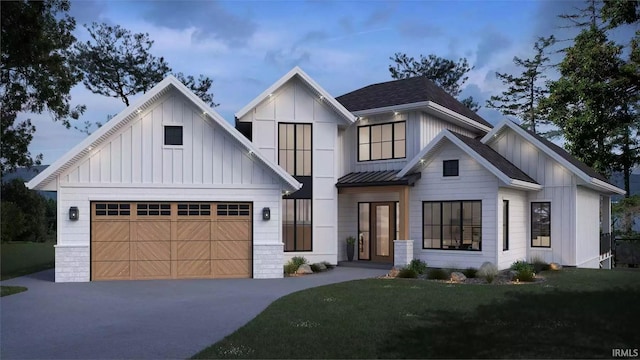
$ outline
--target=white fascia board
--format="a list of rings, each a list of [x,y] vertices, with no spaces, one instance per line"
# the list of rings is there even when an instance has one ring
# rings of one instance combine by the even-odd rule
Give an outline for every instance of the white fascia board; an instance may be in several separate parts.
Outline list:
[[[621,195],[625,195],[626,191],[615,186],[607,183],[595,178],[591,178],[591,184],[601,190],[603,190],[607,193],[613,193]]]
[[[123,110],[103,126],[98,129],[35,177],[26,184],[31,189],[43,189],[63,171],[77,160],[83,157],[95,147],[109,137],[129,120],[153,103],[157,97],[166,93],[171,85],[190,100],[206,114],[222,127],[285,181],[294,191],[299,189],[303,186],[281,168],[268,160],[241,134],[208,105],[204,102],[173,76],[169,75],[145,94],[132,104]]]
[[[457,113],[432,101],[423,101],[412,103],[362,110],[353,112],[353,114],[359,117],[364,117],[381,113],[396,112],[419,110],[435,113],[445,118],[482,131],[486,133],[492,129],[475,121]]]
[[[38,190],[43,188],[59,173],[64,170],[65,165],[69,164],[88,153],[91,147],[93,147],[109,136],[112,131],[120,126],[123,121],[135,114],[136,111],[147,107],[149,100],[154,99],[156,96],[164,94],[169,84],[173,84],[173,81],[180,82],[171,75],[168,76],[136,101],[120,112],[106,123],[54,162],[43,171],[26,184],[28,188]]]
[[[300,68],[296,66],[250,102],[234,115],[239,119],[243,117],[265,100],[296,75],[300,77],[307,85],[310,88],[320,96],[321,96],[322,100],[328,103],[333,110],[346,120],[349,125],[356,121],[356,116],[350,112]]]
[[[539,191],[543,189],[542,185],[532,183],[520,180],[512,179],[509,185],[514,188],[518,189],[527,190]]]

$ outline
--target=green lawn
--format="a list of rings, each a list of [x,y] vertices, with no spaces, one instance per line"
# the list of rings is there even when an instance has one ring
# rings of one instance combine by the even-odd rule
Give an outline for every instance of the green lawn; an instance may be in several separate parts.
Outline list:
[[[197,354],[193,358],[609,358],[614,348],[639,348],[638,321],[640,314],[640,272],[575,269],[566,269],[559,272],[544,272],[547,282],[522,285],[464,285],[405,279],[370,279],[314,288],[289,295],[276,301],[254,320],[218,343]]]
[[[0,279],[3,280],[36,272],[54,267],[54,242],[37,243],[25,242],[16,242],[12,243],[0,243]]]
[[[29,290],[25,287],[17,286],[0,286],[0,297],[2,297],[15,294]]]

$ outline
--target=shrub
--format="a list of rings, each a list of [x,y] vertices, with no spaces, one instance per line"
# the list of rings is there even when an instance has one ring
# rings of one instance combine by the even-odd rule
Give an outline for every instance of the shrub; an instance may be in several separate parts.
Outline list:
[[[319,272],[326,271],[326,268],[322,268],[321,269],[320,264],[316,263],[312,264],[311,263],[310,267],[313,272]]]
[[[295,273],[302,264],[306,264],[309,262],[303,257],[294,257],[289,260],[289,261],[284,267],[284,272],[287,274],[291,274]]]
[[[418,277],[418,273],[412,268],[408,267],[404,267],[398,272],[397,277],[400,278],[416,278]]]
[[[537,256],[532,259],[532,263],[533,267],[535,273],[538,273],[542,271],[546,271],[550,269],[550,265],[543,260],[539,257],[538,258]]]
[[[485,279],[488,283],[492,283],[498,273],[498,270],[496,266],[490,262],[484,262],[481,266],[477,273],[477,276]]]
[[[424,274],[427,269],[427,263],[419,259],[413,259],[407,267],[408,268],[412,270],[417,274]]]
[[[449,278],[449,273],[443,269],[431,269],[428,273],[428,278],[434,280],[448,280]]]
[[[524,282],[531,282],[535,280],[535,275],[533,270],[533,266],[530,267],[532,268],[524,268],[517,271],[515,275],[513,280],[516,280]]]
[[[523,260],[518,260],[512,264],[510,268],[515,271],[517,272],[522,270],[526,270],[533,269],[533,266],[525,261]]]
[[[327,269],[332,269],[336,266],[326,261],[321,262],[325,265]]]
[[[466,269],[461,272],[468,278],[475,278],[478,270],[472,267],[470,267]]]

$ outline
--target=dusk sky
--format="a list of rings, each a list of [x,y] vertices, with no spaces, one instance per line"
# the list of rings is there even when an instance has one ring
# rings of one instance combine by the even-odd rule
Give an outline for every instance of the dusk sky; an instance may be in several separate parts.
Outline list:
[[[473,68],[462,94],[465,98],[471,94],[483,107],[478,113],[493,124],[502,119],[500,113],[484,108],[486,99],[503,91],[503,86],[495,77],[495,71],[514,73],[513,56],[531,57],[533,44],[537,37],[557,33],[561,22],[557,14],[571,12],[583,2],[564,1],[242,1],[72,1],[71,15],[77,20],[76,35],[78,39],[87,41],[88,35],[82,24],[101,22],[120,25],[134,32],[147,32],[154,41],[151,53],[165,58],[174,71],[194,75],[204,74],[214,80],[213,90],[216,102],[221,105],[214,109],[229,122],[233,122],[234,114],[293,67],[298,65],[332,95],[337,96],[367,85],[391,80],[389,71],[390,57],[399,51],[414,56],[433,54],[452,59],[466,57]],[[50,164],[82,140],[86,135],[53,122],[48,114],[39,115],[25,114],[38,127],[29,151],[33,154],[44,154],[43,164]],[[78,123],[87,120],[105,122],[108,115],[115,115],[126,107],[120,100],[91,93],[79,83],[72,91],[72,104],[84,104],[89,108]]]

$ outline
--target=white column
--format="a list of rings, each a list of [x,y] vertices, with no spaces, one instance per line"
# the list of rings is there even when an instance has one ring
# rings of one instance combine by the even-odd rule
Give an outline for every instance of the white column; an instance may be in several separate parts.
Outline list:
[[[413,258],[413,240],[394,240],[394,267],[401,268],[406,266],[410,263]]]

